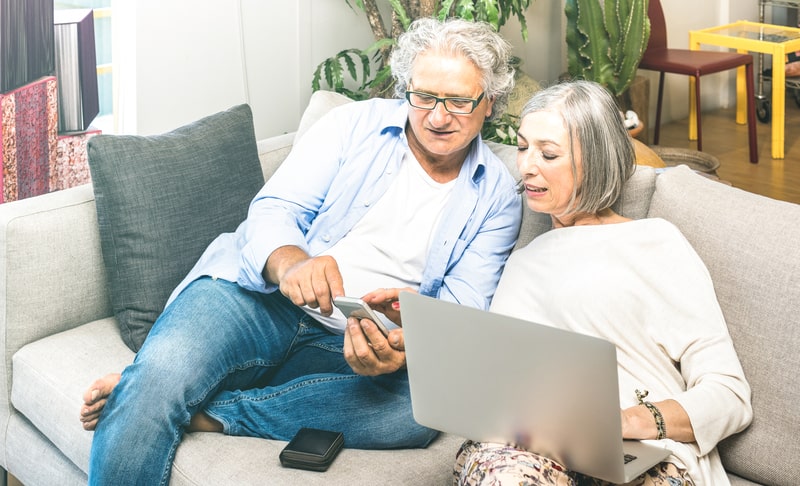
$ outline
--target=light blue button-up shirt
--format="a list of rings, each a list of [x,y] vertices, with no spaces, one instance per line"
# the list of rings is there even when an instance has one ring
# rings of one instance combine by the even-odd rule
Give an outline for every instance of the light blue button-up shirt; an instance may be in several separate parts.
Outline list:
[[[190,273],[171,295],[170,301],[193,280],[204,275],[235,282],[244,288],[261,292],[276,291],[278,286],[264,282],[262,271],[270,254],[280,246],[295,245],[313,256],[325,251],[345,236],[385,192],[393,180],[408,149],[404,128],[408,117],[408,106],[404,100],[374,99],[347,104],[334,109],[319,120],[293,145],[292,151],[251,203],[247,219],[234,232],[221,235],[212,242]],[[503,267],[518,235],[522,212],[521,198],[515,191],[515,181],[504,165],[483,142],[475,140],[463,165],[433,241],[419,289],[421,294],[484,309],[488,308]]]

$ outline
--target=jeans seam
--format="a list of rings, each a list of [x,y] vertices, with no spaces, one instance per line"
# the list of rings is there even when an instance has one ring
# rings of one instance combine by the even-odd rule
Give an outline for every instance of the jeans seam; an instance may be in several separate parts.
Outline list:
[[[300,335],[309,327],[304,321],[304,317],[301,317],[298,322],[296,332],[291,342],[281,360],[277,362],[269,362],[265,360],[252,360],[227,369],[223,375],[208,389],[196,400],[187,403],[187,406],[194,407],[202,403],[208,399],[212,390],[217,390],[222,382],[229,376],[237,371],[241,371],[257,367],[269,367],[280,366],[288,358],[295,346]],[[219,403],[212,400],[212,403]]]
[[[166,465],[166,468],[162,472],[162,478],[160,483],[162,486],[166,486],[169,482],[171,475],[171,471],[173,467],[177,449],[180,444],[183,434],[181,428],[179,427],[174,436],[173,441],[170,447],[170,451]]]
[[[217,381],[210,387],[197,399],[187,403],[187,407],[194,407],[206,401],[213,390],[217,390],[222,382],[229,376],[237,371],[242,371],[257,367],[268,367],[275,366],[280,363],[275,363],[271,364],[263,360],[252,360],[240,365],[227,369]]]
[[[300,318],[298,325],[301,327],[304,332],[307,331],[321,330],[325,332],[331,332],[310,315],[306,314]],[[333,346],[323,343],[313,342],[308,345],[324,350],[337,353],[342,353],[343,351],[341,346]],[[289,349],[293,351],[294,345],[294,341]]]
[[[284,388],[276,392],[254,398],[246,396],[237,396],[236,398],[222,401],[217,401],[213,402],[215,406],[227,406],[242,401],[258,402],[272,399],[306,386],[321,383],[335,381],[341,381],[355,379],[360,376],[354,374],[352,375],[330,376],[305,380]]]

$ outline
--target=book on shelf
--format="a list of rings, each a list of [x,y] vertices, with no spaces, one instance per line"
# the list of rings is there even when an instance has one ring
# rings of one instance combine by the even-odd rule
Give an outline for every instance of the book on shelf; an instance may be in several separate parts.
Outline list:
[[[0,137],[3,141],[0,150],[0,202],[17,200],[50,192],[50,169],[56,161],[57,149],[57,82],[54,76],[46,76],[9,92],[0,94]]]
[[[59,133],[86,131],[99,112],[99,102],[97,74],[93,11],[89,9],[67,9],[55,11],[54,19],[55,70],[58,81]]]
[[[6,93],[48,75],[53,75],[55,69],[53,21],[54,17],[54,0],[0,0],[0,93]]]

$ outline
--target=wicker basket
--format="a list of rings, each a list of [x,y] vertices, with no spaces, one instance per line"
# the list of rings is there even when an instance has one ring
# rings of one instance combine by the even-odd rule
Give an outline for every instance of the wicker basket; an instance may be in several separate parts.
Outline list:
[[[714,156],[707,153],[698,151],[691,149],[655,146],[649,147],[661,158],[668,167],[680,165],[686,165],[696,171],[716,177],[718,177],[716,170],[720,167],[720,161]]]

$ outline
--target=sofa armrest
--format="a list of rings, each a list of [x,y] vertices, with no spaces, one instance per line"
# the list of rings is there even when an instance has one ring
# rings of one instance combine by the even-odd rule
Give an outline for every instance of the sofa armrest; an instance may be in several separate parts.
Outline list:
[[[4,430],[11,408],[9,400],[12,355],[23,346],[46,336],[112,315],[100,245],[93,190],[90,183],[69,189],[17,201],[0,204],[0,365],[3,369],[4,378],[0,383],[0,427]]]
[[[100,247],[98,227],[92,186],[87,184],[78,187],[0,205],[0,297],[0,323],[3,327],[7,351],[12,344],[18,347],[46,336],[112,315],[108,294],[106,275]]]
[[[100,243],[94,196],[91,183],[77,187],[0,205],[0,337],[0,352],[6,352],[4,363],[19,347],[43,337],[112,315]],[[294,133],[290,133],[258,141],[258,152],[265,178],[270,176],[291,150]]]

